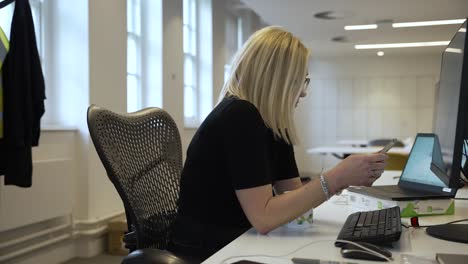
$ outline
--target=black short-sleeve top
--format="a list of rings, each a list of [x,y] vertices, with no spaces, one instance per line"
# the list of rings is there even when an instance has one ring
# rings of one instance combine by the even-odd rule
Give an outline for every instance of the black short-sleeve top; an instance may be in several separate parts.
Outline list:
[[[257,108],[250,102],[233,97],[228,97],[217,105],[201,125],[194,136],[187,151],[187,156],[181,177],[181,188],[179,202],[179,212],[174,229],[178,236],[192,236],[186,232],[176,232],[185,229],[181,225],[187,226],[188,222],[200,224],[202,232],[196,235],[198,239],[215,242],[217,234],[211,234],[216,229],[218,233],[231,228],[245,231],[251,226],[239,203],[235,191],[238,190],[272,184],[279,180],[294,178],[299,176],[292,146],[274,136],[273,132],[265,124]],[[227,235],[229,241],[220,242],[221,244],[234,240]]]

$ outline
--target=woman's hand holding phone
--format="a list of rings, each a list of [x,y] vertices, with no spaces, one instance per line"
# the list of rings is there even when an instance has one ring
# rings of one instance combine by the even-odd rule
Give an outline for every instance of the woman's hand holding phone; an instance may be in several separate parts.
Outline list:
[[[380,153],[387,153],[391,148],[395,146],[395,144],[399,141],[395,138],[393,139],[385,146],[384,147],[383,149],[378,152]]]

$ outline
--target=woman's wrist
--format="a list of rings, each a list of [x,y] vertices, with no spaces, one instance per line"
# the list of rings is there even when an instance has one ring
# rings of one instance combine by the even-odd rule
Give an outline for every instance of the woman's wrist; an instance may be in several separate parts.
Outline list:
[[[328,189],[330,194],[330,196],[332,196],[347,187],[343,184],[343,183],[339,178],[337,174],[332,170],[331,170],[322,174],[324,178],[328,185]]]
[[[325,179],[324,175],[322,173],[319,177],[321,178],[319,179],[321,187],[326,199],[327,200],[331,198],[332,194],[329,188],[328,183]]]

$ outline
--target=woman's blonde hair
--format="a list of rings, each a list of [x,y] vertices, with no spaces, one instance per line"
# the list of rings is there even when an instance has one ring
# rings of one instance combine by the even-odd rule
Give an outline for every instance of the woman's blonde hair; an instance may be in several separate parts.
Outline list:
[[[220,100],[227,96],[234,96],[250,102],[258,109],[267,127],[271,128],[275,136],[283,139],[290,144],[296,144],[298,140],[294,120],[294,111],[298,98],[302,91],[307,73],[307,65],[310,52],[300,40],[291,33],[279,27],[266,27],[253,34],[236,54],[233,61],[230,76],[223,88],[220,95]]]

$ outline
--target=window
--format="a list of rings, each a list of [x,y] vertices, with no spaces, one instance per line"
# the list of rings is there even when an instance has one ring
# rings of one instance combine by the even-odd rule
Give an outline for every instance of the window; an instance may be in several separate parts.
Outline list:
[[[212,111],[213,101],[213,21],[211,0],[184,0],[183,9],[183,19],[184,73],[184,126],[193,128],[198,126],[205,117]],[[204,25],[200,28],[198,25]]]
[[[43,62],[43,35],[42,10],[43,0],[30,0],[31,12],[32,12],[34,27],[35,25],[35,30],[36,42],[41,62]]]
[[[197,123],[198,111],[199,113],[198,104],[198,97],[199,97],[197,81],[198,77],[197,70],[198,61],[197,54],[197,0],[184,0],[183,5],[183,40],[184,62],[184,108],[185,126],[195,126]]]
[[[10,37],[11,23],[12,18],[14,9],[14,2],[10,4],[1,9],[0,10],[0,26],[8,38]]]
[[[42,62],[42,58],[43,60],[42,39],[43,26],[42,19],[42,8],[43,0],[30,0],[31,12],[32,12],[34,27],[35,25],[35,31],[37,46],[39,53],[39,55]],[[10,37],[11,25],[14,9],[15,4],[13,2],[0,10],[0,26],[3,30],[8,38]]]
[[[142,101],[141,94],[142,96],[141,63],[141,48],[142,44],[141,35],[141,4],[140,0],[127,0],[127,112],[134,112],[142,108]]]
[[[184,63],[184,126],[192,128],[197,127],[212,109],[213,103],[213,54],[212,9],[211,0],[183,0],[183,41]]]

